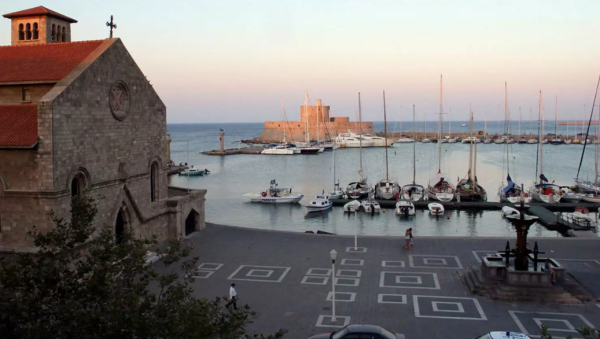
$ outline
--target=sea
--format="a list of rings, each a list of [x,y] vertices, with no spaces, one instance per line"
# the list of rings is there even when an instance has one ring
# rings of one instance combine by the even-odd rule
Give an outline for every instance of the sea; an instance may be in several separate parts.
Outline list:
[[[360,167],[360,149],[345,149],[313,155],[276,156],[254,155],[209,156],[200,153],[219,148],[219,132],[221,128],[225,131],[225,148],[245,147],[240,141],[260,136],[263,129],[263,123],[224,123],[220,124],[168,124],[167,129],[171,139],[171,158],[176,163],[187,163],[210,171],[209,175],[198,177],[170,176],[170,184],[175,186],[206,189],[206,222],[252,228],[301,232],[319,230],[343,235],[376,236],[403,236],[406,229],[412,227],[414,236],[457,236],[515,238],[516,234],[511,224],[502,218],[499,211],[447,211],[443,218],[432,217],[425,211],[418,211],[416,216],[409,218],[395,216],[393,208],[378,215],[365,214],[345,215],[340,207],[334,207],[327,213],[307,216],[302,205],[308,203],[315,195],[333,190],[334,176],[343,189],[349,182],[357,180]],[[524,144],[503,145],[491,144],[477,144],[476,174],[481,185],[486,189],[489,201],[498,201],[497,191],[508,172],[516,183],[523,184],[527,189],[536,179],[536,164],[542,163],[545,176],[559,185],[571,185],[576,177],[582,152],[583,145],[544,145],[542,160],[537,156],[538,145]],[[415,143],[413,160],[413,144],[396,144],[388,150],[388,168],[386,172],[386,148],[367,148],[362,150],[363,170],[371,184],[388,176],[403,185],[414,181],[425,186],[438,169],[438,144]],[[441,144],[441,169],[449,177],[457,180],[468,175],[469,144]],[[293,187],[293,192],[305,194],[300,204],[287,205],[251,204],[245,193],[259,193],[267,189],[274,178],[281,187]],[[397,122],[388,121],[388,132],[399,132],[409,135],[412,131],[437,133],[438,121]],[[587,145],[579,177],[594,180],[594,145]],[[488,134],[501,134],[508,130],[503,121],[478,122],[473,125],[474,131],[487,129]],[[539,121],[523,121],[519,127],[519,122],[511,122],[511,132],[538,135]],[[539,224],[533,224],[528,235],[538,237],[562,237],[560,233],[550,230]],[[587,127],[559,125],[556,132],[562,136],[585,132]],[[445,121],[444,130],[454,132],[468,132],[471,127],[460,127],[465,121]],[[546,133],[555,131],[554,121],[545,121],[543,127]],[[384,131],[384,122],[374,122],[374,130]],[[596,132],[593,125],[589,133]]]

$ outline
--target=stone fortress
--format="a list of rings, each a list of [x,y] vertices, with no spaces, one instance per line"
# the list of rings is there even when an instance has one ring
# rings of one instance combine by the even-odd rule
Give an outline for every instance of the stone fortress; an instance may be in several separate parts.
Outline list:
[[[204,197],[207,190],[189,190],[168,186],[169,141],[166,131],[166,107],[121,40],[117,38],[101,40],[71,42],[71,25],[78,21],[39,5],[31,9],[3,15],[12,21],[12,46],[0,46],[0,251],[30,251],[33,245],[25,233],[34,225],[43,233],[54,226],[48,215],[51,210],[59,217],[69,220],[72,200],[85,195],[100,198],[94,226],[111,228],[118,242],[127,228],[136,236],[147,238],[155,234],[162,243],[204,229]]]
[[[281,142],[284,137],[284,129],[286,136],[286,141],[290,143],[300,141],[306,141],[307,123],[310,140],[328,140],[333,139],[340,133],[344,133],[350,130],[358,134],[361,129],[360,122],[350,122],[349,117],[330,117],[330,106],[323,106],[320,99],[318,99],[315,106],[301,106],[300,111],[301,121],[269,121],[265,122],[263,132],[260,137],[260,142]],[[372,122],[362,122],[362,133],[367,134],[375,134]]]

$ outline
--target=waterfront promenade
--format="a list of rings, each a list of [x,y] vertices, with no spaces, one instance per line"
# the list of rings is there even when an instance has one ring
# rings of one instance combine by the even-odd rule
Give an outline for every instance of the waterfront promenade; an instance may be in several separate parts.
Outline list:
[[[354,252],[354,237],[271,231],[208,224],[204,231],[193,234],[186,242],[194,246],[191,256],[200,256],[200,266],[193,286],[197,296],[207,298],[227,295],[229,285],[235,281],[241,304],[249,304],[259,315],[251,329],[266,333],[282,328],[290,329],[287,338],[305,338],[315,333],[330,331],[345,323],[364,323],[377,324],[408,338],[471,338],[491,330],[505,330],[520,331],[535,335],[539,334],[539,323],[547,324],[555,338],[563,338],[567,335],[581,338],[573,329],[585,326],[600,326],[600,302],[590,302],[580,305],[543,305],[493,302],[467,294],[457,270],[478,264],[478,257],[495,250],[503,249],[507,239],[499,238],[454,237],[450,238],[422,237],[415,239],[415,246],[411,251],[401,250],[404,240],[398,237],[362,237],[358,239],[358,250]],[[600,239],[554,238],[530,238],[530,248],[537,239],[541,251],[558,260],[597,300],[600,296],[600,264],[596,260],[600,258]],[[339,253],[336,263],[336,305],[337,323],[330,323],[331,303],[328,299],[331,290],[329,253],[333,248]]]

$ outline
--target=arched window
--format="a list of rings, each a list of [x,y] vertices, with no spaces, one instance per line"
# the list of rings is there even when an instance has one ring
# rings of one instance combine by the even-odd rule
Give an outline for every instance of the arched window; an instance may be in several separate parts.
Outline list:
[[[63,27],[62,30],[62,40],[63,42],[67,41],[66,34],[66,27]]]
[[[52,24],[51,35],[51,41],[55,41],[56,39],[56,25],[54,24]]]
[[[33,26],[33,39],[35,40],[39,39],[39,36],[38,23],[34,23]]]
[[[154,161],[151,166],[150,173],[151,195],[151,201],[153,202],[158,201],[159,195],[159,169],[158,162]]]
[[[61,27],[59,24],[57,27],[56,36],[56,40],[57,42],[61,42],[61,38],[62,34],[61,33]]]
[[[87,184],[85,176],[81,173],[80,172],[76,174],[75,174],[71,182],[71,197],[74,198],[78,198],[83,197]]]
[[[19,24],[18,29],[18,39],[20,40],[24,40],[24,26],[23,24]]]
[[[26,40],[31,40],[32,35],[31,32],[31,25],[32,24],[28,23],[26,25]]]

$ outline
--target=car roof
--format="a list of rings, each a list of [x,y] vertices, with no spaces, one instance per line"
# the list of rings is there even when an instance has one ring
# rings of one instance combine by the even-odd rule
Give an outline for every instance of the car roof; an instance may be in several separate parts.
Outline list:
[[[352,333],[355,332],[380,333],[381,332],[381,328],[380,326],[364,324],[352,324],[347,327],[348,331]]]
[[[503,331],[493,331],[495,332],[490,332],[489,334],[492,339],[530,339],[528,336],[524,334],[519,332]]]

